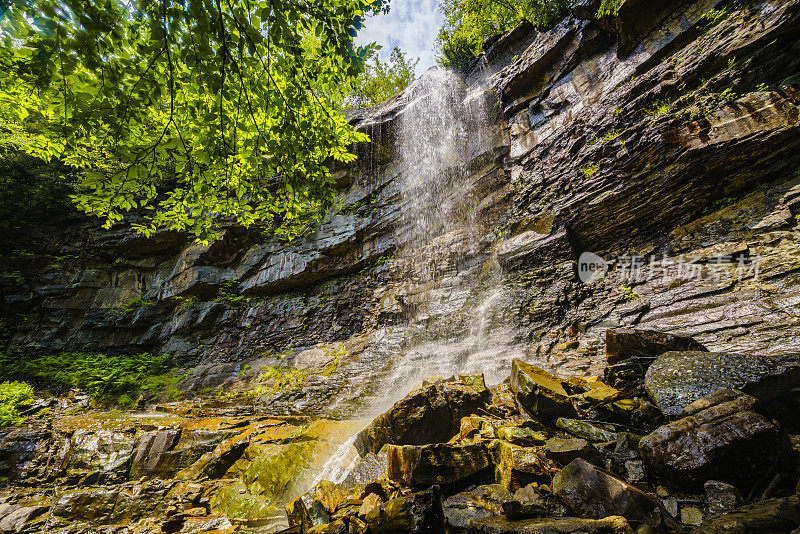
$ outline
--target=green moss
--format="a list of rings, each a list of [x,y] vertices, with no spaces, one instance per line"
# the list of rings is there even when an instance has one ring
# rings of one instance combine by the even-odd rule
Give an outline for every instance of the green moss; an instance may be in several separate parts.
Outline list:
[[[276,452],[270,447],[253,459],[244,471],[243,478],[251,494],[268,496],[280,502],[284,496],[291,493],[292,487],[301,473],[311,462],[316,445],[315,440],[306,440],[293,443],[283,446]]]
[[[213,301],[234,305],[245,304],[251,301],[252,298],[241,295],[237,293],[238,282],[235,280],[227,280],[221,283],[216,297]]]
[[[155,301],[143,298],[144,297],[134,297],[125,302],[122,307],[112,308],[105,312],[105,317],[109,319],[117,320],[123,317],[129,312],[142,307],[155,304]]]
[[[247,493],[244,485],[241,482],[237,481],[227,486],[220,487],[211,499],[211,504],[212,510],[216,513],[224,513],[231,517],[242,518],[251,520],[268,518],[277,514],[277,507],[273,504],[272,500],[267,497]]]
[[[592,177],[598,172],[599,168],[598,164],[591,163],[593,164],[588,164],[580,170],[587,179]]]

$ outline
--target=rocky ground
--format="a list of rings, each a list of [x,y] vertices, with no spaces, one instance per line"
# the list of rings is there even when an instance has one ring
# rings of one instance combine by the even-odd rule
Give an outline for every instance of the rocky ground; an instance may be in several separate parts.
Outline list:
[[[330,421],[265,415],[252,405],[222,399],[166,403],[138,413],[90,410],[88,396],[73,392],[64,398],[39,399],[26,409],[30,419],[22,426],[0,432],[0,532],[81,534],[93,532],[124,533],[174,532],[311,533],[604,533],[692,531],[706,533],[788,533],[800,528],[800,502],[796,493],[800,447],[800,357],[713,353],[694,339],[652,330],[608,330],[605,377],[561,377],[517,359],[507,380],[487,387],[481,373],[430,378],[372,421]],[[326,460],[342,451],[342,443],[358,452],[353,461],[345,454],[336,481],[313,482]]]
[[[465,374],[449,378],[431,378],[360,432],[354,444],[363,459],[340,485],[324,481],[286,506],[291,533],[370,533],[433,532],[488,534],[646,533],[688,531],[703,533],[790,533],[800,528],[800,502],[797,492],[800,419],[797,412],[800,360],[796,357],[764,357],[711,352],[691,338],[644,330],[621,330],[608,332],[605,378],[558,377],[537,367],[515,359],[510,378],[487,389],[481,374]],[[371,478],[375,463],[385,467],[381,477]]]

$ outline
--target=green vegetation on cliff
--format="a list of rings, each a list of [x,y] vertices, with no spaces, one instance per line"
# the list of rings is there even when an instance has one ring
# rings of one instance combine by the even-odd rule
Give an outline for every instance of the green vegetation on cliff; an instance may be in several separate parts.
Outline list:
[[[24,357],[16,357],[0,353],[0,378],[10,377],[23,379],[45,388],[64,389],[73,387],[83,389],[97,401],[104,404],[118,404],[123,407],[132,407],[135,403],[135,397],[143,390],[168,388],[174,385],[174,380],[162,379],[168,368],[168,356],[154,356],[146,353],[134,355],[110,355],[91,353],[63,353],[55,355]]]
[[[463,70],[470,62],[481,54],[483,42],[490,37],[509,30],[525,19],[538,27],[548,27],[566,12],[567,8],[572,4],[572,0],[442,0],[439,7],[444,16],[444,24],[437,37],[437,46],[439,53],[437,60],[440,65]]]

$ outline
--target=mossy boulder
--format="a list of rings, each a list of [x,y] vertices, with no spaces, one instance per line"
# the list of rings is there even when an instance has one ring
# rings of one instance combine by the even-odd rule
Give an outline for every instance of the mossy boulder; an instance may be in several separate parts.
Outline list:
[[[511,384],[517,398],[521,405],[534,416],[544,421],[552,421],[560,417],[572,418],[578,415],[571,402],[570,395],[565,387],[565,383],[558,377],[547,371],[518,359],[512,361]]]
[[[546,483],[550,481],[549,471],[554,467],[540,452],[537,448],[527,447],[522,447],[500,440],[492,440],[488,447],[493,466],[495,483],[500,485],[510,491],[523,487],[533,482]]]

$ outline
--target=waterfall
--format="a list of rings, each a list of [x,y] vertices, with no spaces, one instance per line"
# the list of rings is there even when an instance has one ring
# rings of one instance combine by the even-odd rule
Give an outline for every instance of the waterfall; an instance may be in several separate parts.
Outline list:
[[[513,334],[502,317],[508,307],[502,271],[492,245],[497,236],[477,218],[475,206],[482,199],[475,180],[482,168],[493,164],[499,129],[492,118],[492,107],[485,83],[467,85],[462,77],[448,70],[430,69],[407,89],[404,95],[406,102],[397,119],[395,139],[402,215],[397,231],[398,261],[407,267],[408,288],[402,298],[408,311],[405,348],[381,383],[385,385],[367,405],[362,416],[370,418],[386,410],[426,377],[455,375],[466,372],[483,372],[489,383],[496,383],[508,374],[511,358],[520,355],[520,348],[512,343]],[[358,462],[353,436],[336,451],[315,479],[341,482]]]

